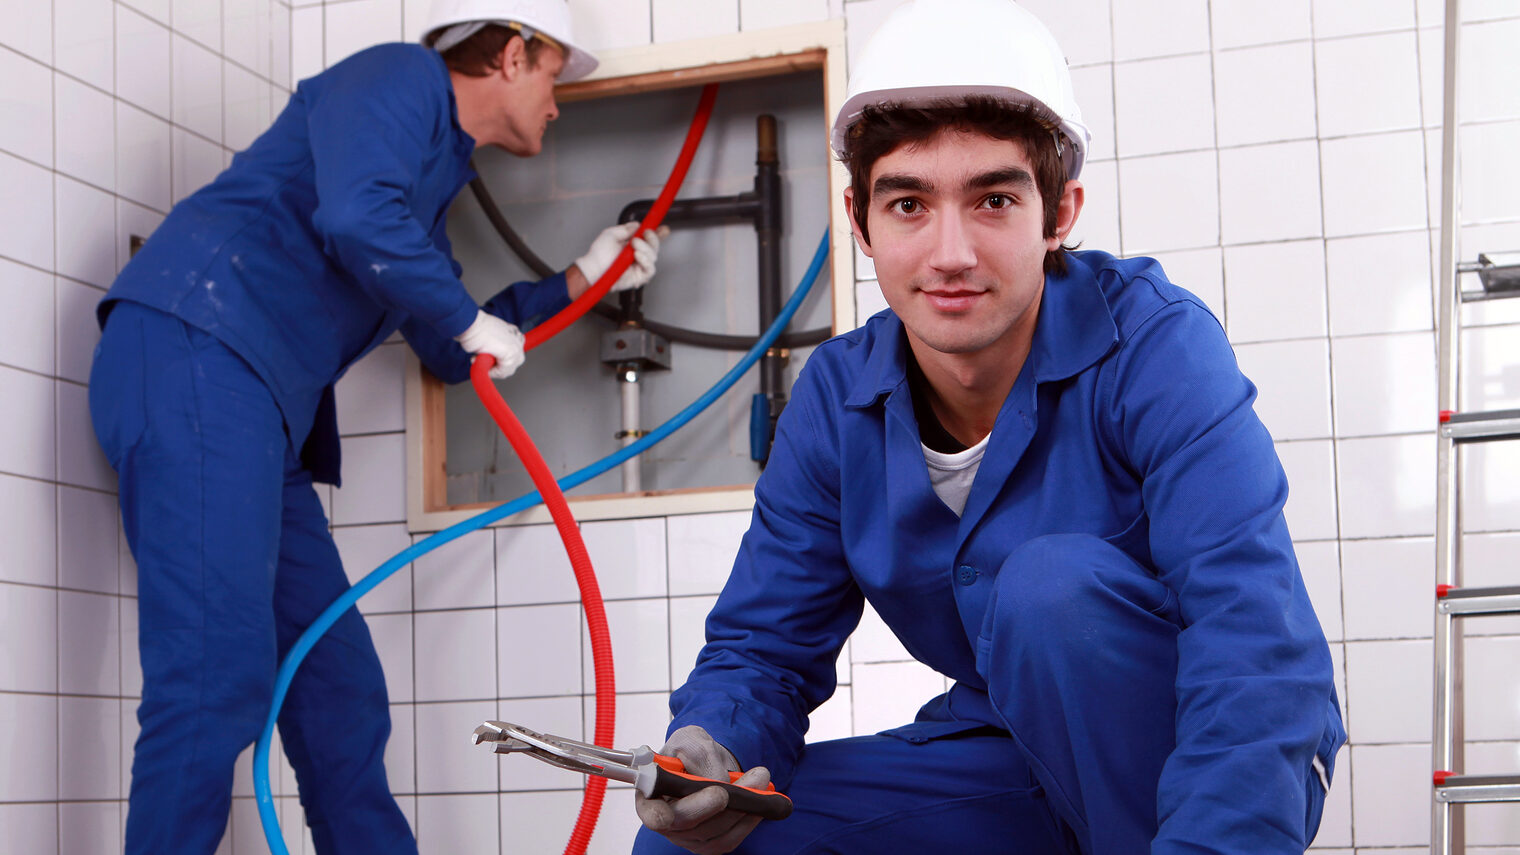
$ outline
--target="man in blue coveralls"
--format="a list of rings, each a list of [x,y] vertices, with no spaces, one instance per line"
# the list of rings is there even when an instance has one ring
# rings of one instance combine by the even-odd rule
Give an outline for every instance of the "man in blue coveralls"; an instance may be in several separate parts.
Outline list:
[[[558,116],[553,86],[593,71],[597,60],[574,44],[565,0],[437,0],[424,45],[386,44],[363,51],[302,82],[277,120],[211,184],[178,204],[118,278],[97,312],[104,328],[90,381],[91,410],[98,438],[119,477],[123,525],[138,565],[140,650],[144,683],[125,835],[128,855],[213,853],[227,825],[235,759],[258,735],[268,711],[278,662],[302,630],[349,585],[312,482],[338,483],[338,438],[332,388],[348,367],[399,329],[430,371],[449,383],[466,379],[472,354],[495,356],[494,378],[508,377],[524,360],[521,328],[559,311],[601,275],[631,238],[637,260],[615,287],[640,286],[652,275],[659,237],[632,237],[637,224],[605,230],[570,270],[537,283],[517,283],[478,307],[460,280],[445,231],[446,209],[472,175],[468,162],[477,145],[496,145],[524,158],[539,153],[547,124]],[[407,821],[389,792],[382,760],[390,724],[383,674],[364,620],[351,609],[312,650],[289,692],[278,724],[319,853],[416,853]]]
[[[686,684],[673,694],[669,753],[708,777],[748,768],[740,784],[774,783],[796,803],[790,819],[767,823],[726,809],[726,794],[713,787],[678,800],[634,798],[643,823],[635,853],[857,853],[1302,853],[1316,834],[1336,751],[1344,741],[1328,647],[1304,589],[1282,512],[1288,485],[1220,325],[1196,297],[1169,282],[1156,261],[1065,248],[1084,201],[1078,177],[1089,142],[1059,47],[1040,22],[1010,0],[913,0],[894,11],[851,66],[850,96],[834,124],[833,146],[852,174],[845,199],[859,248],[872,258],[889,309],[814,351],[792,391],[732,574],[707,623],[707,641]],[[914,657],[954,681],[909,724],[881,734],[803,745],[809,715],[835,691],[835,661],[868,600]]]

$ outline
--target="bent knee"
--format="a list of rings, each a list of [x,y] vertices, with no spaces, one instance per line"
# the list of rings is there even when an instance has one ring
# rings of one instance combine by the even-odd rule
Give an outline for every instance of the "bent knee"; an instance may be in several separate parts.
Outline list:
[[[1097,537],[1085,534],[1056,534],[1035,538],[1020,545],[1007,557],[998,575],[997,607],[1001,618],[1014,620],[1023,626],[1040,625],[1056,633],[1091,624],[1093,620],[1114,612],[1138,610],[1155,614],[1166,613],[1176,600],[1168,588],[1159,581],[1154,572],[1117,547]]]

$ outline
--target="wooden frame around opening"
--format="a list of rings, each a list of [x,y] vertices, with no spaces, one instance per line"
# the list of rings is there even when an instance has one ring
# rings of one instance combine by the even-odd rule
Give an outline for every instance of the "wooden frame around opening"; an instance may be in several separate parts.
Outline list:
[[[556,99],[567,102],[809,71],[822,71],[827,127],[845,96],[845,46],[843,20],[836,20],[680,43],[600,52],[601,65],[592,77],[556,88]],[[438,531],[467,518],[492,504],[449,506],[447,500],[445,385],[428,373],[408,350],[406,401],[408,528],[414,532]],[[570,498],[577,519],[609,519],[748,509],[753,501],[751,484]],[[840,201],[847,178],[842,166],[830,159],[829,179],[833,328],[837,332],[854,326],[854,257],[847,217]],[[502,521],[507,524],[548,522],[548,513],[540,506]]]

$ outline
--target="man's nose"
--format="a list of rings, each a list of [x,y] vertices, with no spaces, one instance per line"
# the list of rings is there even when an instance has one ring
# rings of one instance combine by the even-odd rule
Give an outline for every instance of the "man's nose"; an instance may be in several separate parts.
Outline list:
[[[957,212],[948,212],[936,217],[932,234],[934,245],[928,262],[932,268],[946,274],[953,274],[961,272],[974,266],[976,262],[976,256],[966,224]]]

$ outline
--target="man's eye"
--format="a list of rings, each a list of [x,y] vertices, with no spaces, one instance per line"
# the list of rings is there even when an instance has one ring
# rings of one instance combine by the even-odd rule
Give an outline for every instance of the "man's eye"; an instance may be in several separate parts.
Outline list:
[[[1011,198],[1004,194],[991,194],[984,200],[987,207],[995,209],[1001,209],[1010,206],[1012,202]]]
[[[921,206],[916,200],[910,199],[903,199],[893,203],[893,204],[898,213],[907,214],[913,214],[921,210]]]

